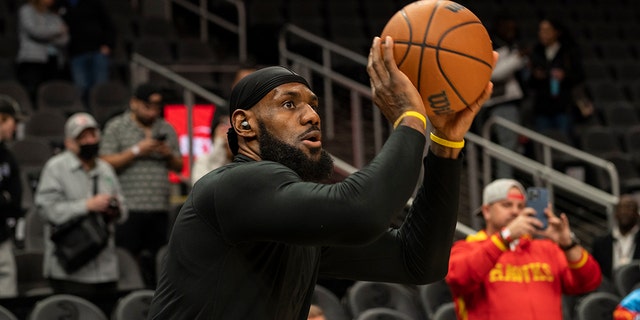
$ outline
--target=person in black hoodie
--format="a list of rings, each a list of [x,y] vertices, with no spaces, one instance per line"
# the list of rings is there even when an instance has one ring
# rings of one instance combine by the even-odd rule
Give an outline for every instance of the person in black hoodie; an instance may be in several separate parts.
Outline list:
[[[69,60],[72,79],[82,92],[84,103],[88,108],[88,91],[95,85],[107,81],[109,77],[109,70],[110,56],[116,42],[116,30],[107,9],[101,0],[61,0],[59,12],[68,26],[70,35],[70,42],[68,46]]]
[[[0,298],[13,297],[17,295],[17,285],[16,264],[13,249],[11,231],[7,221],[20,217],[22,213],[21,205],[22,197],[22,186],[20,178],[19,166],[11,150],[7,147],[7,143],[12,140],[16,129],[16,125],[22,118],[19,109],[18,103],[10,97],[5,95],[0,95]]]

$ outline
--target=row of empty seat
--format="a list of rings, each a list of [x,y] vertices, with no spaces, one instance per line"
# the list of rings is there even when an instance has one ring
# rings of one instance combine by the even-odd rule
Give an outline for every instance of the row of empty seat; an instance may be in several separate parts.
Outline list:
[[[0,305],[0,320],[16,320],[20,319],[33,320],[85,319],[90,320],[146,320],[154,292],[151,290],[142,289],[132,291],[119,298],[116,302],[112,310],[103,310],[95,303],[88,298],[70,294],[54,294],[38,299],[26,315],[11,310],[11,306],[4,306]]]

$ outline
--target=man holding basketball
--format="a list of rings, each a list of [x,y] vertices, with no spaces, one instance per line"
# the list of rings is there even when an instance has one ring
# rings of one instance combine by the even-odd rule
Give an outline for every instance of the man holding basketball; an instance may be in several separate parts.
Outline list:
[[[331,157],[322,149],[318,100],[305,79],[283,67],[270,67],[259,70],[242,79],[234,88],[230,100],[231,129],[228,134],[230,146],[235,155],[234,161],[205,175],[194,186],[175,223],[157,289],[150,310],[150,319],[306,319],[317,275],[360,280],[412,283],[425,283],[441,279],[445,275],[457,217],[459,180],[462,163],[459,147],[482,103],[492,94],[490,83],[480,99],[461,112],[430,117],[433,132],[442,144],[432,143],[424,160],[424,179],[404,224],[397,230],[388,230],[390,218],[403,209],[414,188],[421,170],[427,133],[424,105],[418,92],[407,77],[399,71],[393,59],[393,40],[375,37],[371,50],[367,70],[370,76],[374,101],[384,115],[395,127],[382,150],[368,166],[335,184],[320,184],[332,171]]]

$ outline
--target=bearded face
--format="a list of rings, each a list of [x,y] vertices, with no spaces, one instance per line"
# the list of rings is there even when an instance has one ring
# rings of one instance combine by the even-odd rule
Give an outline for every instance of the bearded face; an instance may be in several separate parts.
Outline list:
[[[316,159],[312,159],[301,150],[281,140],[270,134],[262,121],[259,121],[260,133],[258,140],[260,147],[261,155],[261,159],[280,163],[288,167],[298,174],[304,181],[319,182],[328,179],[333,171],[333,160],[329,154],[323,148],[320,152],[320,156]]]

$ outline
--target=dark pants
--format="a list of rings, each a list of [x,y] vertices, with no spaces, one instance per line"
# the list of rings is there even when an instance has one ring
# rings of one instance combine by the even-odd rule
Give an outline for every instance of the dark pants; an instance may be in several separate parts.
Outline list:
[[[116,226],[116,245],[126,249],[136,258],[139,264],[145,283],[148,288],[155,289],[156,285],[156,277],[155,258],[158,251],[161,247],[167,244],[168,236],[168,212],[164,211],[150,212],[130,211],[129,216],[126,222]]]
[[[37,95],[38,87],[43,83],[49,80],[56,79],[64,79],[64,71],[58,65],[57,57],[50,57],[47,63],[40,63],[22,62],[17,65],[17,70],[16,75],[18,80],[26,89],[32,101],[33,107],[38,108],[37,99]]]

